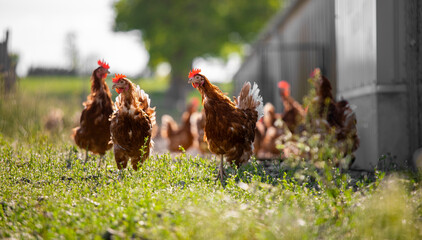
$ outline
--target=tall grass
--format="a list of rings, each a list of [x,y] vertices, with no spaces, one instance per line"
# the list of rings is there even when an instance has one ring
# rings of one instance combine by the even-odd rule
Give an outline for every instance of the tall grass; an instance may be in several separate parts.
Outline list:
[[[106,154],[104,167],[98,169],[95,155],[86,165],[82,164],[81,155],[68,139],[70,121],[58,136],[45,133],[42,128],[42,118],[51,106],[58,106],[71,115],[73,111],[81,111],[81,103],[86,97],[84,91],[89,91],[89,80],[61,79],[62,84],[48,84],[46,78],[33,82],[21,81],[19,94],[3,96],[0,106],[0,238],[19,239],[231,239],[420,239],[422,235],[422,193],[419,179],[406,174],[388,174],[377,171],[373,175],[365,174],[353,177],[328,164],[321,168],[307,162],[277,161],[265,164],[254,161],[238,169],[225,165],[228,173],[224,188],[216,179],[217,169],[214,159],[191,156],[184,153],[174,156],[168,154],[151,156],[136,173],[131,169],[118,173],[111,151]],[[61,94],[49,94],[61,90]],[[64,86],[71,90],[59,89]]]
[[[156,239],[336,239],[417,239],[421,237],[421,194],[420,185],[402,176],[391,176],[384,178],[382,173],[377,174],[374,181],[359,180],[354,184],[349,176],[333,170],[329,178],[315,174],[316,179],[302,178],[287,166],[280,166],[278,175],[269,178],[265,170],[256,161],[236,171],[232,169],[224,189],[216,179],[216,166],[212,160],[182,154],[172,159],[170,155],[152,156],[138,171],[124,170],[122,180],[116,169],[110,152],[105,157],[108,170],[96,168],[95,160],[83,166],[73,147],[65,144],[52,145],[44,137],[33,139],[31,146],[19,143],[12,144],[0,137],[0,190],[2,194],[0,198],[0,238],[43,238],[47,239],[76,238]]]

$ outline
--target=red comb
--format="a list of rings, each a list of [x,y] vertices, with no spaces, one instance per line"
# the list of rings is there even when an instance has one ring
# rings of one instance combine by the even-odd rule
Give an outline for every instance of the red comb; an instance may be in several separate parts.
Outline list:
[[[123,78],[126,78],[126,75],[120,74],[115,74],[115,76],[116,77],[112,78],[112,82],[116,83],[117,81]]]
[[[97,62],[99,66],[104,67],[102,68],[109,69],[110,68],[109,64],[103,61],[99,60],[97,61],[99,62]]]
[[[191,70],[188,77],[191,78],[195,76],[197,74],[201,72],[201,69],[198,68],[194,69],[196,68],[192,69],[192,72]]]
[[[278,84],[278,87],[282,89],[290,89],[290,84],[288,82],[284,81],[280,81]]]
[[[280,81],[278,84],[278,86],[279,88],[284,90],[284,91],[283,95],[288,96],[290,95],[290,84],[288,82],[284,81]]]

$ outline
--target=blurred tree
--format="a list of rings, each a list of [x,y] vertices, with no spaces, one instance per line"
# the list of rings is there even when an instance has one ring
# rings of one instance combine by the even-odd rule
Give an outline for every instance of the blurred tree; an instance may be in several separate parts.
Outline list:
[[[281,8],[282,0],[263,0],[259,1],[229,0],[201,1],[193,0],[119,0],[114,6],[116,13],[114,31],[123,31],[140,30],[146,47],[149,52],[150,58],[149,64],[154,67],[163,62],[169,62],[171,66],[171,84],[167,95],[173,100],[184,100],[187,87],[187,75],[190,70],[193,59],[200,56],[213,56],[226,57],[231,52],[240,50],[242,44],[249,42],[254,38],[266,22]]]

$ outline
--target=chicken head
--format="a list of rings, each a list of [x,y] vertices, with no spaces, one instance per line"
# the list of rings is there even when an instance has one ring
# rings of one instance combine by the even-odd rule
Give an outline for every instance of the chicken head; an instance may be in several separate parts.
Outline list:
[[[192,84],[193,87],[196,88],[203,85],[205,81],[204,76],[203,76],[200,74],[198,74],[202,71],[199,69],[193,69],[189,74],[189,79],[188,83],[191,84]]]
[[[288,82],[284,81],[280,81],[278,84],[278,86],[280,90],[280,94],[287,97],[288,96],[290,95],[290,84]]]
[[[103,79],[107,77],[107,74],[111,73],[109,71],[110,66],[106,62],[99,60],[98,59],[98,63],[99,67],[94,71],[97,78],[99,79]]]
[[[130,86],[131,83],[127,80],[125,75],[120,74],[116,74],[115,76],[116,77],[112,79],[113,82],[112,89],[116,89],[116,92],[120,94],[121,93],[126,91],[129,90]]]

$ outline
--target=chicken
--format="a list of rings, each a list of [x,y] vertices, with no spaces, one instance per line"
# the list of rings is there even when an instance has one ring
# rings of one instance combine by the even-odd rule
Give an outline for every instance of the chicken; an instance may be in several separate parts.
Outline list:
[[[337,111],[336,104],[331,92],[332,90],[331,84],[327,78],[321,74],[320,70],[317,67],[311,75],[313,82],[315,88],[316,96],[312,101],[310,108],[310,114],[307,116],[311,118],[311,123],[313,120],[317,128],[325,127],[335,127],[340,128],[342,127],[341,116]]]
[[[275,141],[280,135],[284,133],[284,129],[281,125],[284,123],[281,120],[282,115],[275,112],[275,106],[269,102],[264,105],[264,115],[262,119],[256,123],[256,129],[255,140],[254,142],[255,154],[258,159],[269,159],[279,157],[281,151],[277,149]]]
[[[168,149],[173,152],[181,151],[180,147],[186,150],[192,146],[194,141],[194,136],[191,128],[191,117],[194,112],[196,112],[199,102],[197,99],[193,99],[193,101],[187,106],[187,110],[183,113],[180,126],[178,126],[176,122],[171,116],[166,114],[162,116],[161,126],[161,137],[168,139]]]
[[[143,163],[149,156],[153,146],[152,135],[152,129],[156,123],[155,114],[155,108],[150,108],[150,102],[149,95],[144,92],[139,86],[134,84],[124,75],[116,74],[114,79],[112,88],[119,94],[116,98],[115,105],[115,109],[110,119],[111,123],[110,129],[111,133],[111,140],[114,145],[113,149],[117,166],[119,170],[125,169],[130,158],[133,169],[137,171],[139,162]]]
[[[275,112],[275,107],[270,103],[266,103],[264,107],[264,113],[263,122],[258,122],[257,127],[258,133],[256,134],[255,145],[256,148],[255,153],[258,159],[268,159],[279,158],[281,154],[281,150],[276,146],[278,145],[277,140],[283,135],[290,135],[295,132],[298,127],[302,122],[305,116],[306,112],[301,105],[290,96],[290,84],[285,81],[281,81],[277,84],[280,90],[280,96],[283,103],[284,109],[283,113],[281,114]]]
[[[238,166],[248,161],[252,154],[256,123],[263,115],[263,103],[262,98],[259,94],[258,86],[255,83],[252,88],[249,82],[245,83],[241,90],[240,95],[232,101],[222,93],[220,89],[211,83],[204,75],[200,74],[201,69],[193,69],[189,74],[189,82],[193,87],[198,89],[201,95],[205,113],[205,137],[210,151],[215,154],[221,155],[221,159],[218,176],[222,182],[225,174],[223,167],[223,157],[225,156],[229,163],[234,163]]]
[[[81,148],[86,150],[86,154],[85,163],[88,159],[88,151],[101,156],[98,163],[99,166],[106,151],[110,149],[113,145],[109,143],[110,137],[110,123],[109,118],[113,111],[113,104],[111,98],[111,94],[105,80],[109,71],[109,64],[99,60],[98,63],[99,67],[94,70],[91,77],[91,92],[86,101],[83,103],[84,109],[81,114],[79,122],[80,126],[73,129],[72,137],[77,145]]]
[[[331,92],[332,89],[329,81],[326,77],[322,75],[319,69],[315,69],[312,75],[314,80],[314,84],[316,92],[316,97],[314,101],[317,105],[313,110],[317,117],[323,119],[323,124],[328,125],[329,130],[333,131],[334,129],[335,144],[338,150],[343,153],[344,157],[348,155],[352,155],[352,160],[349,164],[349,168],[353,162],[354,158],[353,152],[356,151],[359,146],[359,139],[357,135],[357,130],[356,126],[357,122],[355,114],[346,100],[342,100],[336,103]]]
[[[202,111],[193,113],[191,117],[192,132],[194,133],[194,138],[195,138],[194,142],[194,146],[198,149],[201,154],[204,154],[209,153],[208,145],[204,139],[205,133],[205,112],[203,108]]]
[[[288,82],[284,81],[279,81],[278,86],[280,90],[280,95],[283,102],[284,110],[284,111],[282,115],[282,119],[292,133],[294,133],[299,125],[303,120],[306,114],[305,110],[304,109],[301,104],[300,104],[290,96],[290,85]]]
[[[346,154],[352,153],[358,149],[359,145],[359,138],[357,134],[357,130],[356,126],[357,122],[356,116],[349,104],[347,100],[342,100],[338,102],[337,101],[336,106],[337,114],[339,114],[339,118],[341,122],[341,128],[336,129],[336,136],[337,140],[340,144],[340,149]]]
[[[255,135],[253,146],[254,146],[254,152],[253,152],[256,157],[256,158],[260,158],[259,155],[259,153],[261,149],[261,142],[262,142],[265,135],[266,129],[263,122],[263,121],[262,117],[256,124]],[[265,113],[264,116],[265,118]]]
[[[279,113],[275,113],[275,108],[273,104],[269,102],[267,102],[264,106],[264,115],[262,119],[262,122],[264,126],[266,129],[272,126],[273,126],[277,119],[281,119],[282,117],[283,116]]]
[[[315,89],[311,91],[309,97],[305,98],[305,103],[307,99],[309,109],[306,117],[305,134],[296,137],[296,140],[292,140],[284,144],[285,148],[283,149],[284,155],[288,157],[292,154],[299,154],[301,158],[317,160],[320,159],[321,152],[314,152],[325,148],[334,146],[336,153],[331,156],[340,156],[344,159],[332,159],[337,166],[344,163],[345,157],[350,155],[352,160],[349,165],[353,162],[353,152],[359,147],[359,139],[357,135],[356,124],[357,123],[355,114],[346,100],[335,102],[331,92],[332,88],[328,79],[322,75],[319,69],[315,69],[311,76],[311,80]]]
[[[44,120],[44,129],[45,129],[50,132],[56,132],[56,133],[62,130],[63,128],[63,120],[64,114],[62,110],[58,108],[54,108],[50,110],[48,114]]]

